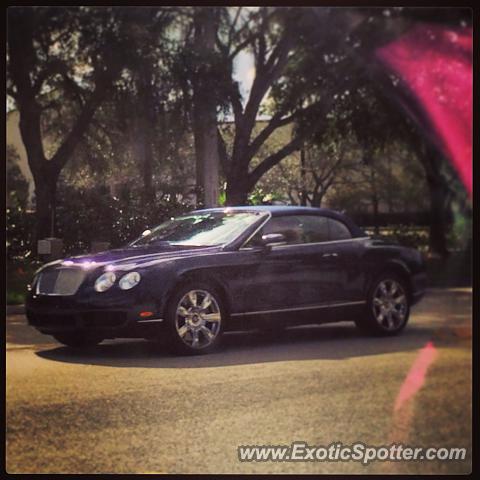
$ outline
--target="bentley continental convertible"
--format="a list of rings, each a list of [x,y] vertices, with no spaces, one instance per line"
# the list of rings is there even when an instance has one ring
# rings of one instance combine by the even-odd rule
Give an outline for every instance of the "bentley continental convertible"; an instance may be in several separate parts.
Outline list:
[[[424,261],[418,251],[369,237],[346,216],[330,210],[305,207],[263,206],[222,208],[198,210],[170,220],[146,231],[140,237],[124,247],[95,254],[71,257],[46,264],[37,272],[29,289],[26,305],[28,322],[41,332],[68,346],[80,348],[94,345],[105,339],[128,337],[144,338],[165,342],[180,354],[206,353],[217,347],[224,331],[243,329],[272,329],[295,325],[351,320],[362,330],[375,335],[395,335],[403,330],[409,318],[410,308],[424,293],[426,281]]]

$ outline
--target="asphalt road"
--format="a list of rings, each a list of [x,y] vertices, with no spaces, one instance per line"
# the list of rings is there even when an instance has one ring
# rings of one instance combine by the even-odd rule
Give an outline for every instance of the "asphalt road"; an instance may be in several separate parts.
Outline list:
[[[363,336],[349,323],[288,330],[276,336],[261,336],[254,332],[228,334],[219,353],[198,357],[174,357],[145,341],[129,340],[107,341],[87,352],[79,352],[57,345],[51,337],[40,335],[27,326],[24,315],[8,315],[7,320],[7,406],[6,464],[8,473],[243,473],[383,473],[466,473],[471,471],[471,289],[430,290],[424,300],[413,309],[409,325],[402,335],[392,338],[371,338]],[[466,461],[374,462],[366,466],[356,462],[275,462],[245,463],[238,460],[237,445],[288,445],[295,441],[304,441],[311,445],[327,446],[333,442],[385,445],[398,442],[415,446],[466,447],[468,452]]]

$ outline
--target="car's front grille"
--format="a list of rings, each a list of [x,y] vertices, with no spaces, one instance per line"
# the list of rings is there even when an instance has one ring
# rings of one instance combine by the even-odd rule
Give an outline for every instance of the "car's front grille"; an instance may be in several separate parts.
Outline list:
[[[36,286],[36,294],[53,295],[74,295],[85,278],[86,272],[80,268],[70,269],[62,269],[48,270],[39,274]]]

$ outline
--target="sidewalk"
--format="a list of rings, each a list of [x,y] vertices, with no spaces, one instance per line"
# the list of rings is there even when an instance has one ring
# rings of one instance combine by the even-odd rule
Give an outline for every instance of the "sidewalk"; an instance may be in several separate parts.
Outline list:
[[[23,305],[7,305],[6,308],[6,313],[7,315],[20,314],[24,314],[25,312],[25,305],[21,304]]]

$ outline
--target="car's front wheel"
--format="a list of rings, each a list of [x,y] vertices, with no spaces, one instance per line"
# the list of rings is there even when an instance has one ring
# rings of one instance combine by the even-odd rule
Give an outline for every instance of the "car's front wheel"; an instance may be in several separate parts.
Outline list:
[[[79,333],[71,334],[67,333],[65,334],[58,334],[52,335],[56,340],[64,345],[74,348],[88,348],[97,345],[104,339],[101,337]]]
[[[410,310],[410,302],[407,288],[404,281],[398,275],[385,273],[381,275],[374,281],[369,293],[367,301],[367,308],[364,316],[360,317],[356,321],[357,326],[363,330],[376,335],[394,335],[402,331],[405,327],[408,321]]]
[[[194,282],[183,286],[177,290],[170,300],[167,310],[166,321],[170,345],[176,353],[187,354],[199,354],[208,353],[218,346],[223,331],[225,320],[225,309],[220,295],[214,288],[207,284]]]

